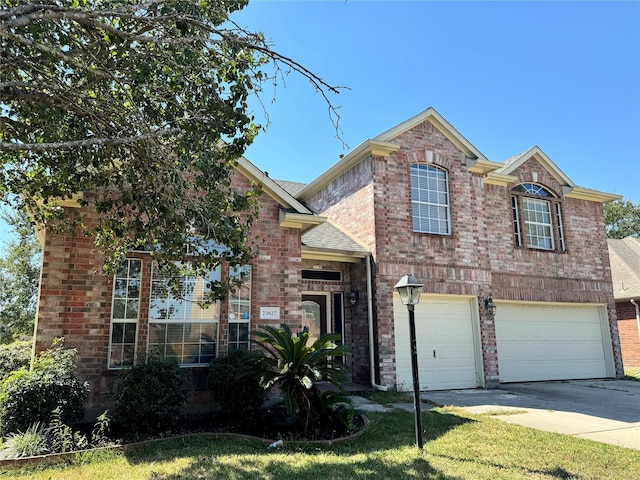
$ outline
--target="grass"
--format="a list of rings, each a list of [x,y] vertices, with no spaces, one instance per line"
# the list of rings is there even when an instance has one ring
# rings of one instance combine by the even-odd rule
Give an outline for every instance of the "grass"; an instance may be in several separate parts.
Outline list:
[[[631,369],[625,369],[624,374],[625,372],[624,380],[640,381],[640,368],[633,368]]]
[[[443,409],[437,412],[424,412],[423,417],[425,448],[421,453],[415,446],[413,413],[397,410],[392,413],[368,413],[371,424],[369,431],[356,442],[328,448],[285,446],[278,450],[268,449],[259,441],[213,440],[203,436],[186,439],[168,439],[150,444],[138,451],[126,453],[99,452],[77,456],[71,464],[5,471],[7,477],[18,479],[63,479],[67,480],[134,479],[161,480],[208,479],[304,480],[319,479],[421,479],[444,480],[479,479],[493,480],[508,479],[569,479],[582,480],[611,478],[616,480],[637,479],[640,468],[640,452],[563,435],[539,431],[502,422],[487,416],[466,414]]]

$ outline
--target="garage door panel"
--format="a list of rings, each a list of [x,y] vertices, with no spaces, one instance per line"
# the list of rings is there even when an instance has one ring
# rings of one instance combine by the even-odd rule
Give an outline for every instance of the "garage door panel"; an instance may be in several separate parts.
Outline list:
[[[478,378],[476,362],[475,343],[472,321],[471,305],[468,299],[453,297],[444,299],[423,297],[421,303],[415,306],[416,332],[420,385],[422,390],[432,390],[462,388],[472,388],[478,386]],[[397,384],[400,390],[412,390],[412,378],[407,307],[396,297],[394,303]]]
[[[500,378],[502,382],[519,381],[571,379],[605,377],[606,371],[599,306],[520,305],[500,304],[496,316],[496,333]]]

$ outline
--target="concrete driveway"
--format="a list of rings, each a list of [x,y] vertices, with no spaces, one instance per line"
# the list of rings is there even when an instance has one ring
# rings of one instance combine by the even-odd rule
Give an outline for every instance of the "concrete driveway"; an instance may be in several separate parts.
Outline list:
[[[421,394],[422,399],[444,405],[463,407],[470,412],[477,413],[492,412],[497,418],[509,423],[522,425],[538,429],[572,435],[583,438],[640,450],[640,382],[624,380],[586,380],[518,383],[502,385],[497,390],[458,390],[425,392]],[[500,415],[501,411],[513,413]]]

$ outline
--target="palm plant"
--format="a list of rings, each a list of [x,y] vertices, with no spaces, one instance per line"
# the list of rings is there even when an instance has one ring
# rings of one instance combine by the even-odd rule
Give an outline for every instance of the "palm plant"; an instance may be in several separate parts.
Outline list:
[[[329,333],[320,336],[310,344],[311,335],[307,327],[294,335],[288,325],[283,324],[278,328],[262,325],[261,330],[253,333],[253,340],[267,352],[262,362],[264,369],[261,382],[266,389],[277,385],[282,392],[289,415],[293,415],[303,421],[306,432],[311,423],[320,418],[325,407],[315,382],[327,381],[343,392],[343,383],[346,378],[346,365],[335,357],[342,357],[348,353],[345,347],[336,343],[341,338],[339,334]]]

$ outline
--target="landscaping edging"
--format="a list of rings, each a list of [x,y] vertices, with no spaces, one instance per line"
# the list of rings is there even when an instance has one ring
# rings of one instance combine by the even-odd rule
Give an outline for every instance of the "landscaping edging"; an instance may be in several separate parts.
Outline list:
[[[138,450],[148,445],[170,439],[186,439],[200,436],[214,440],[221,439],[231,439],[249,441],[258,441],[268,446],[277,441],[273,439],[267,439],[244,434],[223,432],[219,433],[215,432],[211,433],[204,432],[159,438],[133,443],[88,449],[70,452],[0,460],[0,468],[13,467],[19,467],[24,465],[39,464],[48,464],[63,461],[74,458],[74,456],[101,450],[107,451],[112,450],[127,452]],[[370,423],[367,417],[363,414],[359,415],[363,422],[362,428],[352,434],[342,437],[326,440],[292,440],[283,442],[283,446],[289,445],[298,446],[311,445],[309,446],[329,447],[353,441],[359,438],[368,430]]]

